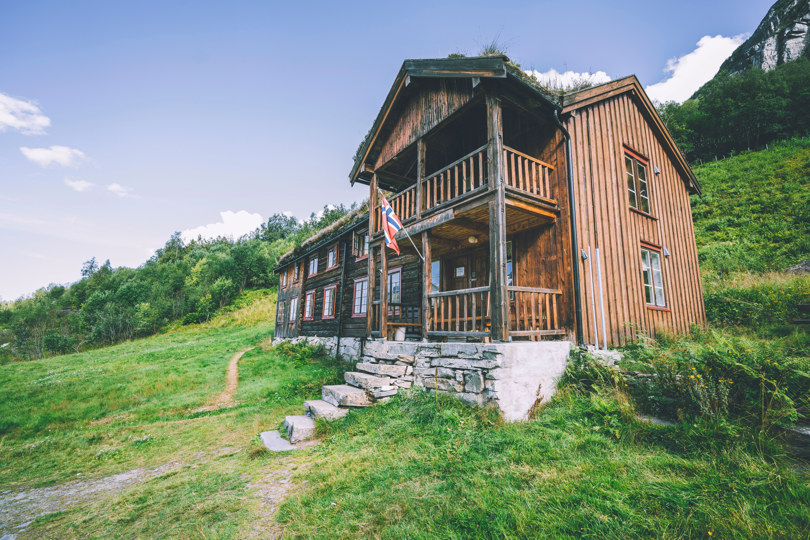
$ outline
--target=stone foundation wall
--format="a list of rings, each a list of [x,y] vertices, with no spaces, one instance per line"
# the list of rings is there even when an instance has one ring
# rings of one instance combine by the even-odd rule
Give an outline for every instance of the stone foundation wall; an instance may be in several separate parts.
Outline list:
[[[494,404],[502,411],[507,421],[525,420],[534,404],[548,400],[556,391],[556,384],[566,367],[572,343],[565,341],[553,341],[498,343],[435,343],[423,342],[368,340],[363,343],[358,338],[343,338],[341,342],[341,354],[349,360],[370,364],[404,366],[404,374],[396,377],[393,383],[402,388],[419,387],[450,394],[467,403],[482,406]],[[300,337],[289,341],[323,345],[333,354],[337,353],[336,338]]]

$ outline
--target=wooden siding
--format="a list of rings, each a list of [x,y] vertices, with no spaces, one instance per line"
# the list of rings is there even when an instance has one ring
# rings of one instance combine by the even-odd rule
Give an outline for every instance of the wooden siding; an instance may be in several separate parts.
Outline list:
[[[594,313],[601,346],[603,342],[596,259],[596,247],[600,251],[605,322],[608,346],[624,345],[640,331],[651,335],[660,331],[686,332],[692,323],[706,323],[689,198],[685,181],[629,93],[624,93],[577,110],[566,122],[572,138],[572,156],[580,248],[591,253],[589,261],[580,260],[583,339],[589,345],[595,341]],[[643,289],[640,248],[643,241],[661,246],[671,253],[670,257],[662,257],[662,269],[668,310],[651,309],[646,306]],[[630,209],[624,169],[624,146],[649,158],[648,178],[651,208],[651,217]],[[593,264],[593,287],[591,283],[589,263]],[[653,173],[656,166],[660,169],[660,174]]]
[[[416,89],[401,106],[397,116],[392,122],[391,130],[381,147],[375,163],[375,169],[384,164],[400,152],[415,142],[470,101],[474,95],[470,79],[424,79],[414,83]]]

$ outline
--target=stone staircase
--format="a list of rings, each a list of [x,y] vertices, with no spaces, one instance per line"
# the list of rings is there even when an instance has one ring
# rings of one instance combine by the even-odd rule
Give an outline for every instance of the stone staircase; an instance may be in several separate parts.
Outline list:
[[[368,407],[377,402],[387,401],[401,389],[410,388],[413,383],[413,357],[400,357],[390,363],[378,363],[362,362],[356,364],[356,370],[344,373],[345,384],[322,386],[321,399],[304,401],[304,415],[286,416],[284,426],[289,443],[294,444],[311,438],[315,430],[315,419],[322,418],[328,421],[339,419],[346,415],[351,408]]]

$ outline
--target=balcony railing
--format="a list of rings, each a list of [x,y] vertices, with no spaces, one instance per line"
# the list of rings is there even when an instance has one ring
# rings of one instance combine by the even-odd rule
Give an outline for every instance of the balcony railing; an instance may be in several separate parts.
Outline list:
[[[506,184],[514,188],[542,198],[553,200],[550,186],[549,175],[554,167],[540,160],[504,145],[504,173]]]
[[[490,306],[490,286],[479,287],[443,292],[432,293],[428,295],[429,307],[431,314],[428,332],[435,335],[453,335],[458,336],[481,337],[489,336],[491,329]]]
[[[509,335],[516,337],[534,337],[546,335],[558,335],[566,333],[559,328],[558,299],[563,292],[558,289],[550,289],[527,287],[507,286],[510,298],[509,323]]]
[[[485,188],[489,180],[487,170],[487,145],[484,145],[427,177],[422,183],[421,202],[417,196],[416,184],[411,186],[387,199],[396,214],[403,223],[415,217],[418,209],[426,212]],[[504,146],[503,159],[504,180],[510,188],[553,202],[555,201],[550,185],[550,173],[555,167],[540,160],[509,147]],[[380,216],[381,209],[379,205],[375,210],[377,231],[381,230]]]
[[[425,201],[424,209],[428,210],[449,201],[463,196],[469,192],[488,184],[486,146],[484,145],[426,178],[423,183],[423,189]]]

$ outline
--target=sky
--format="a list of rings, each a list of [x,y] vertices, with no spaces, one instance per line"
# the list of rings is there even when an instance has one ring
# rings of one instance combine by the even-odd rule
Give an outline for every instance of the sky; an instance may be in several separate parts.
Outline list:
[[[0,29],[0,300],[12,300],[49,284],[78,281],[82,263],[93,257],[116,266],[140,266],[178,230],[186,238],[221,235],[240,237],[276,213],[288,212],[301,219],[329,204],[350,204],[368,195],[361,185],[351,189],[348,177],[354,152],[373,122],[404,58],[443,58],[453,52],[476,55],[484,45],[496,40],[514,61],[548,81],[584,77],[601,82],[635,73],[653,99],[682,101],[715,73],[720,64],[756,27],[770,6],[770,1],[553,1],[305,2],[103,1],[44,2],[4,1]]]

